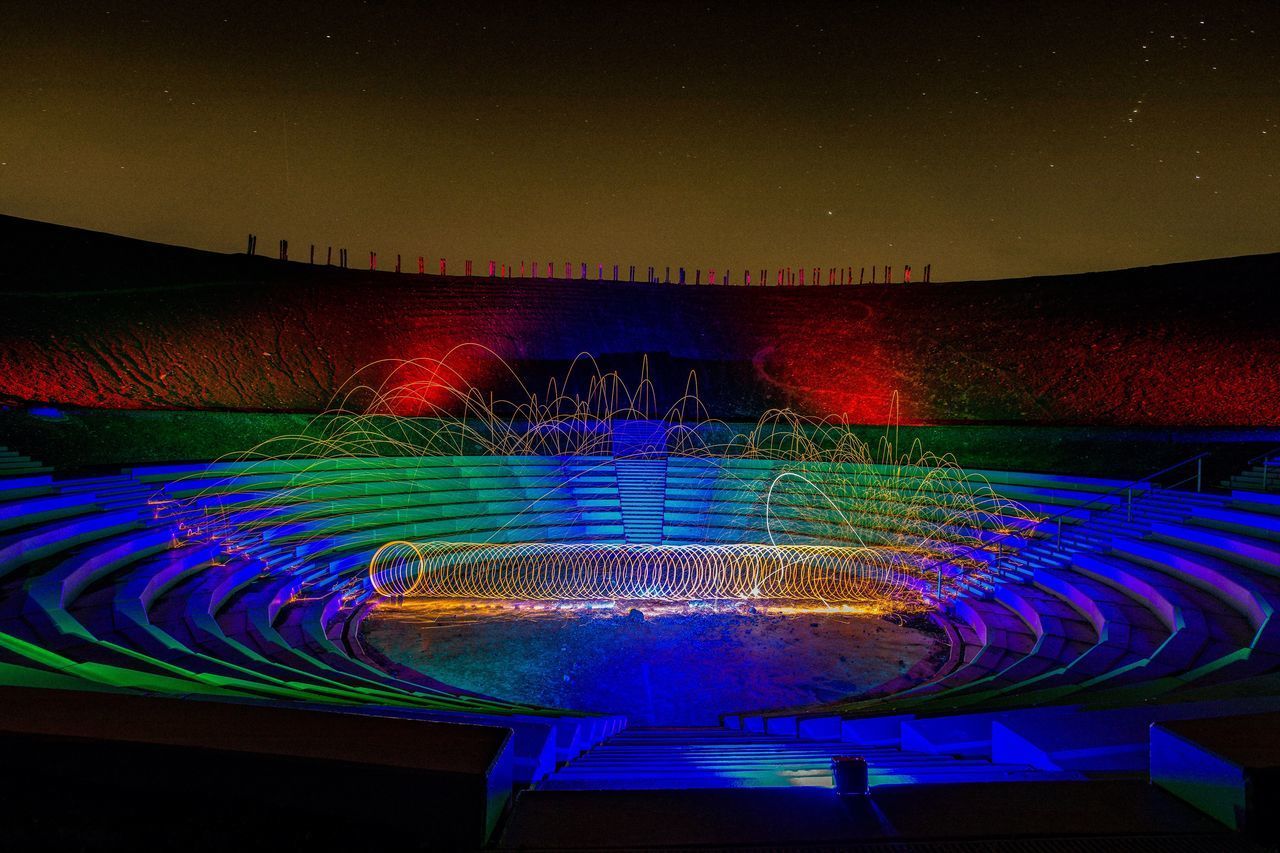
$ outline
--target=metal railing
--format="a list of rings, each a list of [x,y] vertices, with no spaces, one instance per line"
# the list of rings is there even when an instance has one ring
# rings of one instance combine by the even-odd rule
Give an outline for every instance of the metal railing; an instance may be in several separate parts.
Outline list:
[[[1245,466],[1254,466],[1258,461],[1262,461],[1262,481],[1261,490],[1266,492],[1270,465],[1272,460],[1280,458],[1280,445],[1246,461]]]
[[[1037,530],[1049,523],[1056,522],[1057,549],[1061,551],[1062,522],[1064,518],[1072,516],[1083,510],[1093,513],[1091,506],[1125,492],[1126,521],[1132,521],[1132,514],[1135,488],[1144,485],[1148,487],[1143,494],[1149,494],[1157,488],[1170,489],[1195,481],[1195,492],[1200,492],[1203,484],[1203,460],[1212,454],[1208,451],[1204,451],[1147,475],[1102,493],[1082,504],[1074,505],[1054,515],[1040,520],[1036,526]],[[1194,473],[1179,481],[1160,487],[1154,481],[1158,478],[1189,465],[1195,462]],[[996,546],[994,567],[997,572],[1001,571],[1002,543],[1016,534],[1014,530],[988,541]],[[943,585],[942,578],[942,568],[955,563],[961,556],[958,555],[937,564],[937,598],[941,602]]]

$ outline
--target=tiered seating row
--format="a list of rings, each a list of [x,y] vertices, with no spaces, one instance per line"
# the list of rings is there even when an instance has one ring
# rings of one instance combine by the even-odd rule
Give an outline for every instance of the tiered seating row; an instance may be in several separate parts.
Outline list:
[[[329,633],[368,593],[356,580],[370,544],[396,534],[428,535],[413,519],[376,516],[377,506],[357,508],[374,514],[373,534],[361,533],[359,511],[337,518],[324,512],[323,495],[287,489],[277,506],[317,525],[315,530],[285,527],[289,522],[274,516],[242,541],[213,543],[186,534],[211,518],[206,508],[223,498],[183,475],[192,468],[145,469],[98,480],[57,481],[49,477],[0,479],[0,680],[14,684],[196,695],[232,701],[301,703],[345,711],[502,725],[515,731],[516,779],[526,785],[622,726],[624,721],[532,707],[467,693],[422,676],[389,673],[360,658]],[[559,515],[591,536],[588,506],[601,487],[577,483],[560,502],[567,505]],[[500,497],[518,493],[514,482],[529,475],[486,470],[476,505],[506,507]],[[353,473],[358,487],[345,486],[355,497],[406,491],[404,483],[380,483]],[[484,536],[498,530],[511,513],[498,512],[491,518],[477,512],[467,526],[471,535]],[[213,481],[227,486],[227,500],[249,493],[234,477],[221,470]],[[301,498],[311,497],[312,516],[299,513]],[[544,517],[532,526],[560,534]],[[180,497],[201,494],[201,499],[180,504],[167,490]],[[281,486],[258,476],[252,487]],[[349,510],[338,501],[329,507],[340,516]]]
[[[1008,761],[1039,755],[1037,766],[1094,770],[1144,768],[1147,725],[1156,720],[1280,708],[1280,642],[1274,613],[1280,601],[1280,499],[1245,491],[1220,496],[1162,490],[1141,496],[1120,512],[1103,510],[1072,525],[1061,539],[1035,543],[1018,557],[1019,571],[1008,573],[992,594],[966,596],[943,618],[964,646],[948,668],[928,683],[824,707],[725,717],[727,726],[807,738],[838,739],[863,745],[971,753]]]
[[[61,480],[39,473],[0,479],[0,679],[14,683],[205,696],[229,701],[298,703],[341,710],[503,724],[514,729],[522,779],[532,781],[621,726],[623,721],[542,709],[473,694],[367,658],[358,642],[359,621],[372,603],[364,572],[370,552],[389,540],[443,538],[474,541],[625,542],[616,474],[610,461],[594,458],[444,458],[291,460],[139,468],[109,477]],[[1122,506],[1108,480],[982,472],[1000,497],[1025,501],[1063,521],[1061,533],[1000,513],[950,519],[956,537],[998,538],[1022,552],[991,571],[1005,582],[976,586],[938,618],[953,643],[951,659],[928,683],[892,682],[854,702],[727,719],[747,731],[893,746],[941,744],[962,752],[990,753],[1005,715],[1041,709],[1064,721],[1073,713],[1151,703],[1167,706],[1205,690],[1272,676],[1280,653],[1280,499],[1250,492],[1217,497],[1146,491]],[[670,458],[663,488],[662,541],[740,541],[759,534],[760,498],[783,467],[771,461]],[[892,530],[904,513],[940,514],[951,487],[925,472],[906,471],[860,520],[859,536]],[[840,495],[878,480],[876,471],[843,472],[810,465],[805,473],[816,486]],[[793,493],[777,504],[786,512],[809,513],[821,503]]]

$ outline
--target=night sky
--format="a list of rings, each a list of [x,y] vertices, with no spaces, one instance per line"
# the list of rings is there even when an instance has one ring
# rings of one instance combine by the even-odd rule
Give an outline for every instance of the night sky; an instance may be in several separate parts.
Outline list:
[[[934,263],[935,279],[985,278],[1108,268],[1280,250],[1280,3],[893,3],[788,9],[788,4],[534,4],[115,3],[6,1],[0,8],[0,212],[229,252],[241,249],[248,230],[270,251],[286,236],[296,258],[311,243],[348,246],[355,260],[376,249],[385,268],[397,253],[506,262],[528,259],[730,269],[771,267]]]

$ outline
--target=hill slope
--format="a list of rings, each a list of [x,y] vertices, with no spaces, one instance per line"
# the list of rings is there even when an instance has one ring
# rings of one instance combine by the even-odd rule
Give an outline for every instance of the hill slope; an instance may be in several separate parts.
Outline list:
[[[892,391],[901,392],[905,419],[921,422],[980,422],[1275,425],[1280,422],[1280,254],[1047,278],[936,285],[784,288],[635,285],[589,282],[468,279],[362,272],[196,251],[0,217],[0,244],[16,247],[0,258],[0,398],[92,407],[309,411],[324,408],[335,388],[360,366],[385,358],[439,357],[461,343],[482,343],[539,386],[584,351],[633,378],[648,353],[660,393],[671,399],[683,391],[686,372],[697,369],[704,401],[718,417],[753,417],[768,406],[785,405],[883,423]],[[492,360],[470,349],[455,361],[476,384],[502,383]]]

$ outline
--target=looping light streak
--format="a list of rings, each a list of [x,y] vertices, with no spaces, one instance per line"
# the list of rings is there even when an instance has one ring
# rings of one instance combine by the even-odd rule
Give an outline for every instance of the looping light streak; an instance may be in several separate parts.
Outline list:
[[[766,531],[770,542],[776,546],[777,542],[772,527],[773,513],[772,504],[775,487],[783,480],[790,477],[797,479],[809,486],[828,503],[844,524],[852,529],[852,522],[849,518],[822,488],[804,475],[790,471],[786,471],[772,479],[766,493],[765,502],[765,517]],[[853,528],[852,533],[857,539],[860,546],[866,546],[857,530]]]
[[[646,600],[667,602],[753,599],[835,605],[920,599],[917,589],[923,572],[908,554],[888,549],[854,548],[828,545],[702,544],[677,545],[558,543],[539,542],[499,544],[434,541],[419,542],[397,541],[384,544],[370,560],[369,577],[374,590],[382,596],[547,601]]]

